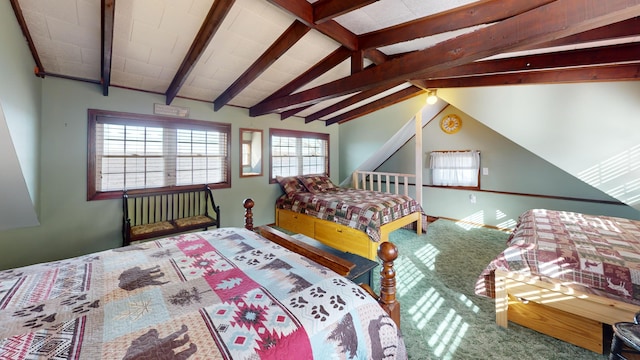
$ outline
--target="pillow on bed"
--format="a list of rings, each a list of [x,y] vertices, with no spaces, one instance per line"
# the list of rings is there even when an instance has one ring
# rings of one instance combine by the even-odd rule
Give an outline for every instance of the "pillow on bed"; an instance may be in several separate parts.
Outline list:
[[[339,187],[332,183],[330,179],[326,176],[322,175],[308,175],[304,176],[300,176],[299,178],[302,183],[307,190],[312,193],[320,193],[329,190],[338,188]]]
[[[276,179],[287,196],[292,197],[295,193],[300,192],[306,192],[307,190],[299,180],[298,177],[294,176],[286,177],[276,176]]]

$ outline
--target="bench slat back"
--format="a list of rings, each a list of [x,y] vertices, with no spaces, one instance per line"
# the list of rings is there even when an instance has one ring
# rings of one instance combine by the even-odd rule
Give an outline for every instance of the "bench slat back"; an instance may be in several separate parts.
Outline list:
[[[152,192],[139,190],[127,191],[123,192],[123,244],[127,245],[130,240],[130,229],[136,226],[167,222],[172,223],[177,220],[204,215],[210,218],[206,226],[220,226],[220,210],[216,205],[211,191],[208,186],[203,185],[202,187],[183,189],[164,189]],[[181,225],[171,230],[164,229],[162,235],[184,231],[185,227]],[[187,227],[197,228],[199,221]],[[155,234],[149,233],[148,238]],[[142,236],[136,235],[137,239]]]
[[[209,215],[213,210],[207,201],[208,193],[204,191],[200,190],[198,191],[192,191],[176,193],[169,193],[150,195],[128,195],[127,210],[132,226],[173,220],[200,215]]]

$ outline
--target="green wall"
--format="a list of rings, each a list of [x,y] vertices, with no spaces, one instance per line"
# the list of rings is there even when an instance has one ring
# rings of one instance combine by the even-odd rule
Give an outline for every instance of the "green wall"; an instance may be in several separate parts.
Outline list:
[[[471,191],[424,187],[422,201],[424,210],[428,215],[468,220],[477,223],[506,227],[511,227],[519,215],[529,208],[548,208],[632,218],[640,218],[640,212],[626,205],[612,205],[593,202],[553,199],[545,197],[512,195],[508,193],[543,195],[607,201],[617,201],[610,196],[578,179],[499,134],[453,106],[448,106],[422,129],[422,160],[423,184],[429,184],[428,155],[432,150],[462,150],[469,149],[480,150],[482,166],[488,168],[488,175],[481,175],[481,189],[486,191]],[[397,117],[390,113],[377,112],[350,123],[349,132],[360,136],[346,136],[341,127],[341,176],[346,176],[366,158],[365,154],[357,151],[364,148],[376,149],[386,141],[385,135],[405,124],[414,114],[406,116],[406,112],[424,104],[423,99],[419,97],[396,105]],[[415,173],[415,138],[407,143],[376,170],[388,172]],[[463,119],[463,126],[457,134],[449,135],[441,131],[438,123],[441,117],[450,113],[458,114]],[[476,203],[470,201],[470,196],[475,196]]]
[[[87,109],[92,108],[146,114],[152,114],[154,103],[164,103],[164,96],[111,87],[108,97],[102,95],[99,85],[49,77],[43,80],[41,148],[41,184],[40,191],[41,205],[40,226],[0,232],[0,269],[74,256],[119,246],[121,242],[122,210],[121,200],[86,201]],[[282,193],[278,184],[268,184],[268,161],[265,162],[264,176],[259,177],[239,178],[240,157],[239,128],[256,128],[265,130],[264,153],[268,157],[268,131],[270,127],[330,133],[332,180],[337,181],[338,167],[338,126],[325,127],[321,122],[305,125],[302,119],[295,118],[281,121],[278,116],[270,115],[254,118],[248,117],[248,110],[227,106],[217,112],[213,112],[213,104],[180,99],[176,99],[172,104],[189,108],[192,119],[232,123],[232,189],[213,190],[216,202],[221,208],[222,226],[242,226],[244,211],[242,201],[249,196],[255,200],[254,225],[274,222],[274,200]]]
[[[34,75],[34,61],[17,21],[9,1],[1,1],[0,6],[0,102],[6,118],[7,125],[12,136],[15,149],[20,165],[22,174],[32,202],[37,213],[39,177],[38,157],[39,151],[39,129],[41,90],[41,84],[42,80]]]
[[[640,81],[619,81],[613,82],[569,83],[553,84],[496,86],[473,88],[441,89],[438,93],[441,98],[492,129],[552,164],[640,211],[640,187],[637,182],[640,177],[640,136],[638,118],[640,111]]]
[[[382,145],[419,111],[425,103],[426,95],[416,97],[380,110],[374,113],[345,123],[340,125],[340,172],[339,179],[341,181],[350,176],[354,169],[356,168]]]

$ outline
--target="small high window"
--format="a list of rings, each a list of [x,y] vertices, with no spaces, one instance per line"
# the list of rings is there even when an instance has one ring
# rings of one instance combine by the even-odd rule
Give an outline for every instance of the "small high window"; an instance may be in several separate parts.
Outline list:
[[[432,179],[432,185],[452,187],[479,188],[480,184],[479,179],[480,155],[480,151],[432,151],[430,157],[430,164]]]

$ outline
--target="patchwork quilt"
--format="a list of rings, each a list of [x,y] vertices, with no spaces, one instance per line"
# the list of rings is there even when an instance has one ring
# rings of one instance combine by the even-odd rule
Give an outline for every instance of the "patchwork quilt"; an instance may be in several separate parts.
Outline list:
[[[177,236],[59,261],[0,271],[0,359],[338,359],[382,359],[407,358],[397,326],[374,300],[359,287],[329,270],[262,238],[257,234],[241,228],[223,228]]]
[[[495,297],[493,271],[497,269],[520,272],[552,281],[558,280],[578,290],[640,305],[640,221],[614,217],[588,215],[573,212],[533,209],[524,213],[519,217],[517,226],[508,239],[506,249],[482,271],[476,286],[476,294]]]
[[[304,192],[299,192],[292,195],[282,195],[276,202],[276,208],[285,209],[341,224],[364,232],[375,242],[380,241],[380,226],[401,218],[415,212],[422,212],[420,205],[413,199],[407,196],[359,189],[345,188],[337,188],[318,193]]]

